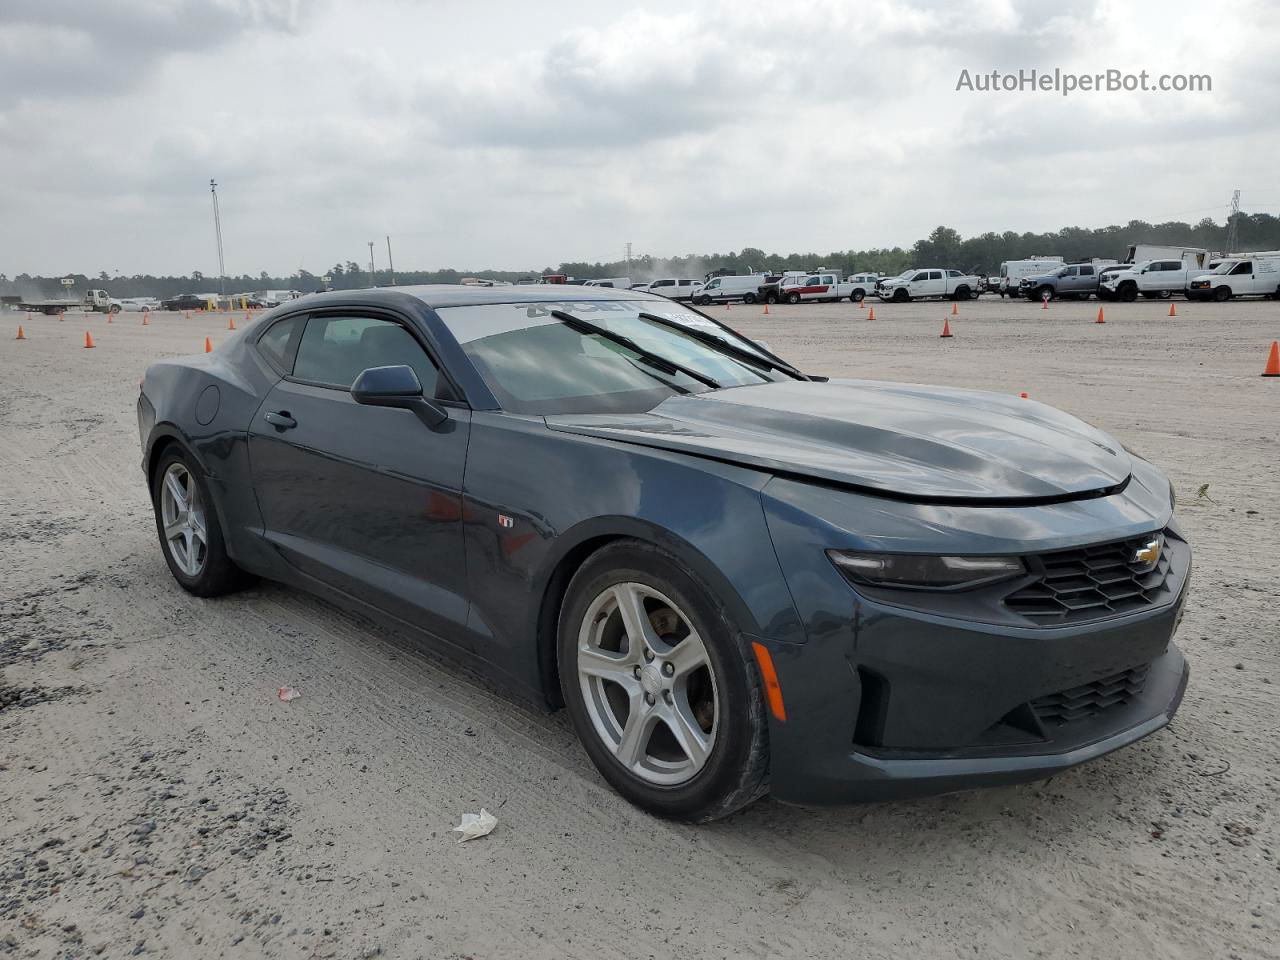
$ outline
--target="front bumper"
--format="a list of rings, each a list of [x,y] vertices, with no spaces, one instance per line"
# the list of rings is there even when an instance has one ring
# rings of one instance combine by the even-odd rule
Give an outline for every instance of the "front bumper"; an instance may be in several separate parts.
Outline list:
[[[1169,536],[1170,566],[1168,598],[1136,612],[1061,626],[1015,626],[889,604],[809,575],[792,585],[808,592],[822,619],[810,618],[810,639],[803,643],[767,643],[786,704],[786,721],[771,721],[772,793],[782,801],[819,804],[888,800],[1043,779],[1135,742],[1166,726],[1178,708],[1189,676],[1186,661],[1172,641],[1187,594],[1191,565],[1191,548],[1176,534]]]

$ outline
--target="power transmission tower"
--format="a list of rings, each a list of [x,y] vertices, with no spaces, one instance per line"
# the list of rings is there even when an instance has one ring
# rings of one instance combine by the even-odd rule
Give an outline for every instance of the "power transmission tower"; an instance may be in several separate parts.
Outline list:
[[[1225,254],[1231,254],[1235,252],[1238,245],[1238,217],[1240,210],[1240,203],[1241,191],[1237,188],[1233,193],[1231,204],[1231,209],[1228,220]]]

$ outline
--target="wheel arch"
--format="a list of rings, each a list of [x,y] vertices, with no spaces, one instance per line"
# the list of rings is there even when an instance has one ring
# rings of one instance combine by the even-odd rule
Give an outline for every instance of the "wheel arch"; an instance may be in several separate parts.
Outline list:
[[[587,560],[605,546],[621,541],[630,540],[658,548],[669,554],[710,589],[715,600],[726,608],[742,634],[760,635],[760,628],[746,602],[723,572],[695,545],[675,532],[634,517],[614,516],[584,521],[560,536],[558,550],[549,560],[538,590],[540,599],[536,615],[535,634],[540,685],[547,704],[555,710],[563,706],[557,657],[557,637],[560,613],[572,578]]]

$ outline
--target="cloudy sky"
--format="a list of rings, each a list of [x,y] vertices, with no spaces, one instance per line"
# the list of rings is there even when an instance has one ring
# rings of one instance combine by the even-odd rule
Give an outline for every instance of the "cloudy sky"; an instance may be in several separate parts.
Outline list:
[[[320,271],[337,261],[367,261],[370,238],[382,267],[389,233],[400,268],[536,268],[565,261],[618,259],[626,242],[655,256],[757,247],[772,251],[818,251],[909,244],[940,223],[970,233],[1225,215],[1231,189],[1241,188],[1245,210],[1280,213],[1277,176],[1280,8],[1269,0],[1202,2],[1117,0],[774,2],[760,0],[446,3],[372,0],[3,0],[0,11],[0,273],[217,273],[207,180],[218,178],[228,273]],[[1212,93],[957,93],[959,73],[1055,68],[1082,73],[1118,70],[1212,75]]]

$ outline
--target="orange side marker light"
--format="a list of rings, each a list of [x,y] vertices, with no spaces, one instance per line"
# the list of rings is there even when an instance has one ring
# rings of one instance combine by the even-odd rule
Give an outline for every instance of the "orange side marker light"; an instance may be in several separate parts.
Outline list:
[[[767,647],[756,641],[752,641],[752,648],[758,664],[765,687],[766,698],[771,712],[776,719],[781,722],[786,722],[786,713],[781,689],[771,655]]]

